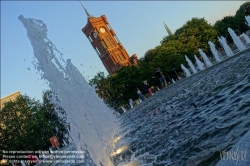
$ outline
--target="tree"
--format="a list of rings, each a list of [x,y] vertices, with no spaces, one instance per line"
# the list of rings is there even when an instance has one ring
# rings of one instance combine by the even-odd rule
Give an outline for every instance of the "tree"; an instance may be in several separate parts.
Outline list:
[[[142,84],[143,86],[143,80],[145,79],[144,75],[145,76],[143,72],[138,66],[133,65],[131,66],[125,66],[118,70],[116,76],[114,77],[115,83],[122,86],[118,89],[120,89],[122,93],[123,98],[121,100],[122,103],[128,103],[128,99],[132,98],[134,100],[138,98],[138,96],[136,93],[136,91],[137,87],[141,89]]]
[[[105,76],[104,72],[98,72],[94,77],[94,78],[89,81],[89,83],[91,86],[95,86],[96,91],[97,95],[101,98],[107,103],[109,103],[108,105],[112,107],[113,104],[109,102],[111,95],[114,94],[115,90],[115,87],[111,84],[113,84],[111,78],[112,80],[111,76]]]
[[[236,15],[241,14],[246,15],[250,15],[250,2],[245,2],[245,4],[244,2],[236,12]]]
[[[26,96],[20,97],[22,96],[18,96],[16,100],[17,101],[10,101],[6,103],[5,103],[4,107],[1,111],[0,117],[1,121],[0,144],[0,149],[9,150],[19,150],[28,149],[33,150],[33,145],[29,143],[30,141],[30,135],[34,132],[32,128],[34,121],[34,115],[32,112],[36,107],[40,107],[39,103],[37,101],[33,100],[32,100]]]
[[[230,43],[234,40],[232,40],[228,31],[228,29],[229,27],[233,29],[237,28],[236,27],[236,25],[235,20],[233,16],[227,16],[225,17],[221,20],[216,21],[215,25],[214,23],[214,27],[218,32],[218,36],[222,36],[226,38],[229,43],[230,41]]]
[[[158,46],[153,49],[148,50],[145,54],[143,58],[142,57],[141,62],[148,63],[148,64],[152,63],[155,57],[156,57],[159,50],[160,46]]]
[[[156,66],[161,68],[164,74],[165,73],[169,72],[174,68],[178,68],[181,64],[185,62],[185,58],[184,57],[186,51],[187,53],[187,49],[183,43],[182,45],[182,42],[176,40],[172,40],[162,45],[157,56],[156,57],[154,62]]]
[[[233,42],[232,38],[231,37],[229,31],[228,33],[228,28],[230,28],[238,35],[242,34],[242,33],[247,31],[249,29],[247,25],[245,23],[245,19],[244,14],[240,13],[237,14],[239,15],[231,16],[227,16],[223,18],[224,19],[218,21],[214,24],[214,28],[217,29],[219,36],[222,36],[226,38],[229,43]]]
[[[104,100],[108,105],[108,106],[112,107],[116,109],[125,104],[127,104],[129,99],[132,98],[133,100],[138,99],[138,96],[135,89],[140,88],[142,92],[143,90],[144,92],[144,86],[143,81],[146,80],[152,84],[150,85],[154,85],[155,81],[152,77],[154,74],[155,68],[150,68],[146,65],[144,64],[149,63],[151,63],[151,61],[143,63],[140,60],[138,66],[133,65],[131,66],[124,66],[117,70],[115,75],[114,75],[107,77],[104,76],[104,73],[100,72],[95,75],[94,78],[89,81],[90,85],[96,85],[97,90],[97,94],[104,99]]]
[[[119,90],[117,90],[117,84],[115,83],[114,82],[113,76],[105,76],[104,72],[98,72],[94,77],[94,78],[89,81],[89,83],[91,86],[95,86],[97,95],[104,100],[104,101],[107,105],[111,107],[116,108],[120,105],[118,103],[119,98],[119,94],[117,97],[117,92],[118,94]]]
[[[209,50],[209,45],[207,44],[209,40],[210,41],[215,42],[216,40],[217,35],[217,31],[214,27],[207,23],[207,21],[203,18],[192,18],[191,20],[186,22],[182,27],[176,30],[175,35],[177,38],[177,40],[183,44],[186,44],[186,48],[189,48],[186,53],[187,54],[197,54],[198,52],[198,48],[202,48],[205,52]]]
[[[67,121],[67,116],[66,112],[60,105],[60,101],[57,95],[51,90],[48,90],[43,92],[43,96],[42,109],[38,111],[37,117],[37,122],[38,122],[40,122],[40,126],[36,122],[36,128],[37,126],[40,131],[42,126],[45,134],[50,137],[55,135],[58,138],[59,142],[63,142],[63,140],[67,142],[69,138],[69,124]],[[46,146],[43,147],[47,150],[50,145],[51,144],[47,142]]]
[[[244,33],[249,30],[249,27],[246,23],[245,16],[247,16],[243,13],[239,13],[237,14],[236,14],[234,18],[235,20],[235,22],[237,26],[236,25],[235,29],[233,29],[237,35],[242,35],[240,34]]]
[[[106,89],[109,88],[110,88],[110,84],[108,80],[108,77],[105,76],[104,72],[98,72],[94,77],[94,78],[89,81],[89,83],[91,86],[95,86],[96,90],[97,93],[100,98],[105,99],[107,98],[109,94],[108,95]]]
[[[247,3],[242,4],[238,10],[237,11],[235,16],[227,16],[220,20],[216,21],[215,25],[214,23],[214,27],[218,32],[218,36],[222,36],[226,38],[229,43],[233,42],[233,40],[230,35],[228,31],[228,28],[230,28],[238,35],[240,35],[250,29],[246,23],[245,16],[250,14],[250,2],[245,2]]]
[[[236,12],[235,19],[235,23],[237,23],[237,28],[235,29],[237,34],[239,35],[247,31],[248,29],[249,31],[249,27],[246,23],[245,16],[249,16],[250,14],[250,2],[245,2],[245,4],[244,2]]]
[[[52,104],[51,98],[49,98],[53,96],[51,91],[46,91],[43,95],[43,104],[38,100],[32,99],[26,95],[17,97],[15,101],[10,101],[5,104],[1,111],[0,117],[1,121],[0,131],[0,149],[9,150],[33,150],[31,151],[40,150],[47,150],[50,146],[49,138],[55,135],[60,140],[64,139],[66,142],[68,139],[68,131],[66,123],[66,115],[64,111],[60,106],[56,104]]]
[[[166,43],[172,40],[176,40],[178,38],[174,35],[171,35],[163,37],[162,41],[160,42],[161,44]]]

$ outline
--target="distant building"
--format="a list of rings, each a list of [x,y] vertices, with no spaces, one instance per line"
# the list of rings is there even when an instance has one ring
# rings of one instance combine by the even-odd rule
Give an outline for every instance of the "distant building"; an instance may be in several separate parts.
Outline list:
[[[21,95],[20,91],[18,91],[16,92],[11,94],[0,99],[1,106],[0,111],[1,111],[4,106],[4,102],[5,103],[9,101],[15,101],[17,97],[17,96]],[[6,129],[4,128],[6,128],[4,124],[0,122],[0,128]],[[1,132],[0,135],[1,137]]]
[[[120,67],[125,66],[137,64],[138,59],[136,54],[134,54],[130,57],[120,41],[116,35],[115,31],[113,30],[108,21],[105,15],[103,15],[99,17],[94,17],[88,13],[86,9],[83,7],[86,13],[88,18],[88,22],[82,30],[82,31],[86,36],[99,57],[110,75],[113,75]]]
[[[4,102],[5,103],[9,101],[14,101],[17,97],[17,96],[21,95],[20,91],[18,91],[16,92],[11,94],[0,99],[1,106],[1,110],[4,106]]]
[[[165,23],[164,20],[162,23],[164,26],[168,34],[168,36],[172,36],[174,34],[172,32]]]

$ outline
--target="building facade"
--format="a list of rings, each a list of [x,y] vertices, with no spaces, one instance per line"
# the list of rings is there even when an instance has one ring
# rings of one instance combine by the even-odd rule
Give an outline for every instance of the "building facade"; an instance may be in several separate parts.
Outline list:
[[[84,28],[83,27],[82,31],[86,36],[99,57],[110,75],[113,75],[120,67],[129,65],[133,65],[137,64],[138,59],[136,54],[134,54],[130,57],[127,52],[126,50],[118,38],[115,32],[110,25],[105,15],[103,15],[99,17],[94,17],[88,13],[86,9],[83,7],[88,17],[88,21]]]
[[[5,103],[9,101],[16,101],[14,100],[18,97],[17,96],[21,95],[20,91],[18,91],[16,92],[11,94],[0,99],[1,106],[1,110],[4,106],[4,102]]]

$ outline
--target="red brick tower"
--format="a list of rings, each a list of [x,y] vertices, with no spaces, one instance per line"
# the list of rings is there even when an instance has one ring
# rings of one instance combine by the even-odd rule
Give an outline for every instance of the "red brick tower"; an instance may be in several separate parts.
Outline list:
[[[88,13],[86,9],[83,7],[88,17],[88,21],[84,28],[83,27],[82,31],[86,36],[95,50],[109,74],[112,75],[122,66],[137,64],[138,59],[136,55],[137,54],[134,54],[130,57],[120,41],[116,35],[115,31],[112,28],[109,24],[109,23],[105,15],[103,15],[99,17],[94,17]]]

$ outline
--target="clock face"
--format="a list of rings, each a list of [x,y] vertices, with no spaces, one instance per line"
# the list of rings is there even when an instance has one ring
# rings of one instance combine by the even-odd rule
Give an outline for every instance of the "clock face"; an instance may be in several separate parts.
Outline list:
[[[93,33],[93,37],[96,38],[97,38],[97,34],[95,33]]]
[[[100,28],[100,32],[105,33],[105,29],[104,28]]]

